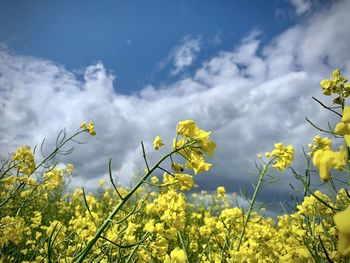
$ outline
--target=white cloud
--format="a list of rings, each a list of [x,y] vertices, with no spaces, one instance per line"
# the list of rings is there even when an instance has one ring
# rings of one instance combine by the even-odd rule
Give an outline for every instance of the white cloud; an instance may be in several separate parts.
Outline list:
[[[201,48],[201,44],[200,37],[198,37],[194,38],[190,36],[185,36],[182,40],[180,44],[173,49],[167,59],[161,63],[161,66],[164,66],[165,63],[171,61],[173,64],[172,75],[176,75],[182,72],[194,62]]]
[[[252,178],[247,176],[247,170],[252,169],[256,153],[271,150],[275,142],[292,143],[299,149],[307,144],[316,133],[304,120],[305,115],[321,125],[325,125],[330,116],[312,100],[311,96],[322,97],[319,81],[330,74],[334,68],[339,67],[346,77],[350,75],[350,33],[349,0],[336,3],[330,8],[312,16],[305,22],[288,29],[265,45],[260,44],[258,35],[254,34],[246,38],[231,51],[221,52],[198,68],[194,75],[163,87],[147,86],[135,95],[117,94],[113,88],[113,74],[107,72],[102,63],[90,66],[85,71],[83,80],[78,80],[77,76],[51,61],[17,55],[4,48],[0,49],[0,135],[1,153],[12,151],[21,143],[38,144],[45,136],[51,145],[59,130],[65,126],[69,132],[75,131],[81,121],[95,120],[97,136],[92,138],[85,136],[87,144],[79,145],[67,160],[73,160],[80,178],[84,178],[89,186],[107,172],[108,159],[112,156],[114,168],[122,181],[127,182],[132,173],[143,166],[140,145],[142,139],[149,153],[150,162],[155,161],[159,155],[152,151],[151,143],[156,135],[160,135],[169,148],[173,136],[176,123],[184,119],[193,119],[204,129],[213,131],[213,138],[218,144],[217,154],[213,161],[215,167],[210,174],[195,177],[201,187],[214,188],[222,183],[229,189],[235,189]],[[264,189],[271,194],[285,193],[288,186],[281,181],[279,187],[266,185]],[[178,63],[179,72],[193,61]],[[295,161],[302,160],[299,154]],[[77,178],[76,184],[81,184]]]
[[[301,15],[307,12],[312,8],[312,4],[311,0],[289,0],[289,1],[293,6],[295,9],[294,11],[296,15]]]

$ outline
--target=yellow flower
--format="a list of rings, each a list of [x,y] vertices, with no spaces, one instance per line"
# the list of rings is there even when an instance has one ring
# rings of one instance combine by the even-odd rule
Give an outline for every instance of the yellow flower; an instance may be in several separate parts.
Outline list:
[[[349,255],[350,257],[350,206],[348,206],[345,210],[338,213],[334,215],[334,221],[338,229],[339,235],[338,251],[343,255],[348,257]]]
[[[275,145],[274,143],[274,148],[271,152],[267,152],[265,155],[269,158],[275,158],[274,162],[273,163],[273,167],[280,171],[282,171],[288,166],[292,163],[294,156],[294,150],[292,145],[285,146],[281,143],[276,143]]]
[[[185,263],[187,262],[187,258],[185,253],[183,249],[181,249],[178,247],[176,247],[170,254],[170,262],[167,258],[168,262],[175,263]]]
[[[331,149],[332,143],[332,141],[327,137],[322,137],[318,135],[316,135],[313,139],[313,141],[315,145],[309,144],[308,147],[314,150],[325,149]]]
[[[34,155],[29,146],[23,146],[19,147],[16,153],[12,156],[12,160],[16,161],[16,163],[15,167],[19,170],[20,173],[30,176],[35,170],[36,169],[35,164]]]
[[[335,69],[337,70],[334,70],[332,74],[333,76],[333,82],[337,83],[338,84],[343,84],[347,82],[347,79],[346,78],[341,76],[341,73],[339,69]]]
[[[322,87],[324,95],[328,95],[327,96],[331,95],[333,91],[334,83],[333,81],[328,79],[325,79],[320,82],[320,86]]]
[[[182,172],[184,170],[183,165],[175,163],[173,163],[171,167],[175,172]]]
[[[192,120],[184,120],[186,121],[181,121],[177,124],[176,131],[179,134],[183,136],[190,137],[190,138],[194,137],[195,131],[197,127],[194,121]]]
[[[213,164],[207,163],[205,162],[205,158],[202,156],[192,153],[191,155],[191,159],[186,164],[187,168],[191,169],[192,168],[195,173],[196,174],[207,171],[209,171],[212,165]]]
[[[346,164],[346,153],[342,146],[341,148],[340,146],[340,151],[336,152],[327,149],[325,150],[317,150],[314,154],[313,159],[313,163],[316,168],[319,169],[320,173],[320,177],[322,181],[326,182],[330,180],[330,169],[336,169],[342,172]]]
[[[160,181],[159,180],[157,176],[153,176],[151,179],[151,182],[155,184],[156,184]]]
[[[331,96],[329,95],[335,94],[340,95],[335,99],[333,101],[333,103],[343,105],[344,103],[344,98],[347,98],[350,94],[350,85],[345,82],[349,81],[346,78],[342,77],[339,69],[337,69],[333,71],[333,79],[325,79],[320,82],[320,85],[322,88],[324,95]]]
[[[208,139],[204,140],[200,143],[200,147],[203,152],[207,154],[212,158],[214,157],[214,152],[216,149],[216,143]]]
[[[195,139],[204,140],[208,138],[210,136],[211,132],[207,132],[198,128],[198,127],[193,120],[186,120],[184,121],[180,121],[177,125],[176,132],[180,135],[191,138]]]
[[[349,107],[345,107],[343,111],[342,121],[337,124],[335,128],[335,133],[337,133],[343,135],[347,146],[349,147],[350,145],[350,107],[348,106]]]
[[[143,229],[145,231],[152,233],[155,231],[155,219],[152,219],[146,223]]]
[[[156,136],[156,137],[153,142],[153,146],[155,150],[158,150],[161,146],[165,145],[164,144],[161,139],[160,136]]]
[[[194,184],[194,181],[192,176],[187,174],[175,174],[175,178],[180,181],[180,190],[191,190]]]
[[[67,170],[66,170],[68,175],[71,175],[73,173],[74,169],[74,165],[72,163],[68,163],[67,166]]]
[[[80,128],[86,129],[91,136],[95,136],[96,134],[95,130],[94,129],[95,127],[92,121],[90,121],[87,125],[85,122],[81,123]]]
[[[44,186],[49,189],[51,190],[60,186],[63,181],[63,175],[62,170],[61,170],[56,167],[51,170],[51,171],[44,173],[44,178],[47,179],[45,182]]]
[[[345,107],[343,111],[342,121],[346,123],[350,122],[350,107]]]
[[[224,187],[221,186],[217,188],[217,191],[218,195],[222,195],[225,194],[226,191]]]
[[[103,187],[106,183],[106,180],[105,179],[101,179],[99,182],[99,187]]]
[[[332,76],[333,74],[333,78],[335,81],[339,80],[340,76],[340,71],[341,70],[337,69],[333,71]]]

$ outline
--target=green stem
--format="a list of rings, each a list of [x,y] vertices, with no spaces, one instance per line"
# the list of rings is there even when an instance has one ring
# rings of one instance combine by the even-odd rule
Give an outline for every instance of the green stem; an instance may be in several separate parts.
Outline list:
[[[85,132],[85,130],[84,130],[77,132],[70,137],[59,144],[52,153],[41,161],[39,165],[36,166],[34,171],[33,172],[33,173],[46,162],[55,156],[58,151],[68,142],[81,133]]]
[[[121,201],[114,209],[103,223],[99,228],[95,234],[93,238],[87,245],[74,259],[75,262],[82,262],[86,257],[94,245],[100,237],[102,233],[106,230],[114,217],[118,212],[125,204],[131,197],[135,192],[146,180],[163,161],[171,155],[186,147],[188,147],[188,144],[185,144],[184,146],[178,149],[176,149],[159,160],[141,179],[130,191]]]
[[[350,185],[350,147],[347,146],[346,149],[347,147],[347,157],[348,171],[348,185]],[[345,142],[345,139],[344,140]],[[346,142],[345,143],[346,145]]]
[[[180,231],[178,231],[178,234],[182,247],[186,257],[186,262],[189,263],[188,258],[188,256],[185,244],[184,244]]]
[[[265,164],[263,169],[260,173],[259,180],[257,185],[255,188],[255,190],[251,201],[250,204],[247,215],[245,219],[244,224],[240,237],[236,250],[239,251],[243,238],[245,233],[246,227],[252,211],[256,198],[258,192],[269,165],[270,163],[270,162],[267,164]]]

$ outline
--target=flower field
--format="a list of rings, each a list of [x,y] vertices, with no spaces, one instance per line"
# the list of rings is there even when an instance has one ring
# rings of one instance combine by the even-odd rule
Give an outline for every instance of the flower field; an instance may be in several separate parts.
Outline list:
[[[276,143],[271,151],[265,154],[258,154],[257,181],[247,209],[236,207],[235,197],[220,186],[214,194],[190,192],[194,187],[196,176],[213,168],[210,159],[215,155],[216,145],[210,138],[211,132],[201,130],[193,120],[180,121],[177,125],[173,142],[163,143],[161,136],[156,136],[153,144],[154,150],[171,145],[168,154],[164,155],[154,164],[149,162],[142,143],[145,168],[131,188],[124,188],[114,180],[109,163],[109,177],[100,183],[100,187],[96,192],[85,193],[84,189],[77,189],[73,192],[67,191],[67,184],[74,171],[74,165],[56,166],[56,160],[59,154],[69,154],[70,150],[64,152],[66,146],[74,143],[83,132],[97,137],[93,122],[82,123],[76,133],[69,135],[63,131],[58,135],[55,149],[45,156],[39,147],[22,146],[14,153],[0,162],[0,262],[164,262],[168,263],[207,262],[350,262],[350,107],[345,104],[350,94],[350,86],[339,70],[335,70],[331,79],[322,80],[320,84],[325,96],[336,96],[332,105],[328,106],[320,102],[320,107],[337,115],[339,119],[337,126],[322,130],[309,121],[320,133],[308,146],[309,152],[305,152],[305,171],[293,170],[294,146]],[[275,170],[294,176],[304,187],[304,198],[293,213],[281,215],[274,219],[259,214],[256,203],[261,188],[267,180],[274,179],[270,173]],[[329,187],[327,193],[311,190],[310,183],[312,175]],[[344,144],[338,149],[332,149],[332,140]],[[154,175],[160,171],[164,174],[161,179]],[[165,168],[166,161],[172,164]],[[336,170],[337,176],[331,175]]]

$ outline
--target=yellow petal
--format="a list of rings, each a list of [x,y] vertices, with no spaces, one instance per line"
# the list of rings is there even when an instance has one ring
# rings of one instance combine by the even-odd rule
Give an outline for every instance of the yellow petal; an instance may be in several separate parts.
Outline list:
[[[347,146],[350,147],[350,135],[345,135],[344,138]]]
[[[345,107],[343,111],[342,121],[345,122],[350,122],[350,107]]]
[[[321,160],[320,165],[319,171],[320,173],[320,179],[324,182],[326,182],[330,180],[330,176],[328,160]]]
[[[349,207],[344,210],[344,211],[337,213],[334,217],[334,221],[338,229],[339,233],[339,238],[338,249],[341,254],[345,256],[350,256],[350,205]]]
[[[336,131],[334,132],[340,134],[344,135],[346,132],[346,124],[343,122],[339,122],[336,126],[334,131]]]
[[[334,221],[337,227],[339,232],[343,233],[350,234],[350,207],[349,205],[346,209],[338,213],[334,216]]]

